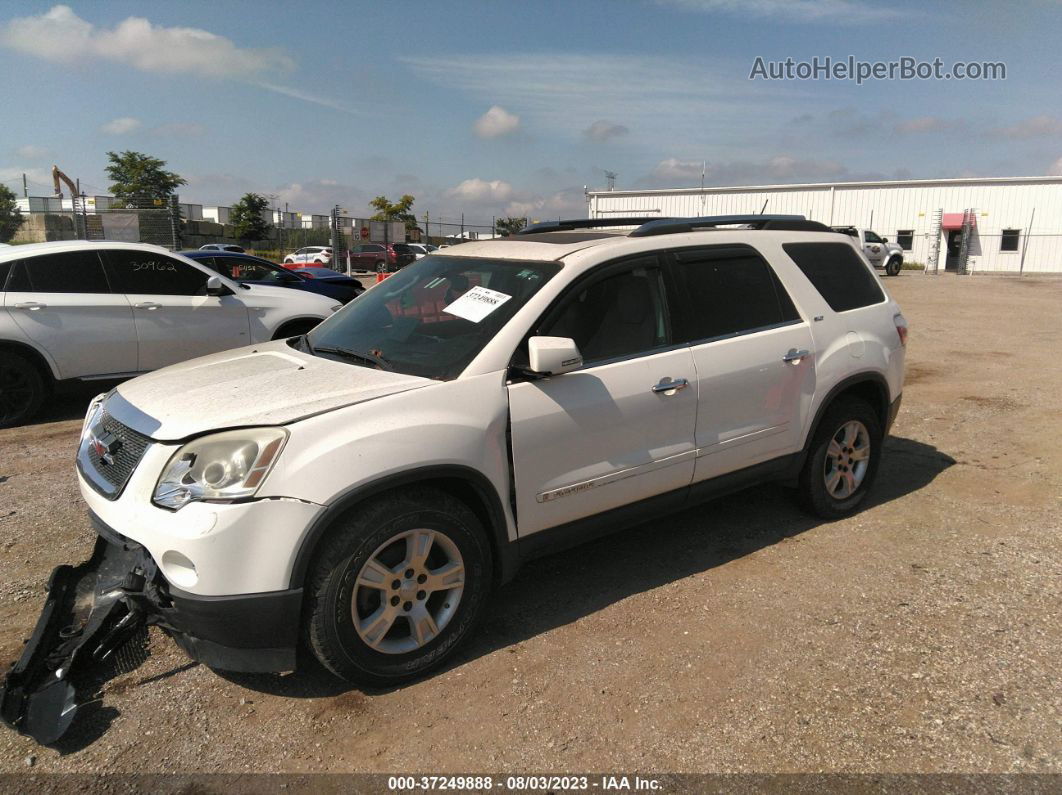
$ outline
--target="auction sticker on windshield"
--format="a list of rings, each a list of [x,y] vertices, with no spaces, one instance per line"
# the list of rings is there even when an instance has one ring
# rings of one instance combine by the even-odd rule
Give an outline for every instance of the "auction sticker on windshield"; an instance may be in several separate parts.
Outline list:
[[[475,286],[466,292],[459,298],[444,308],[443,311],[461,318],[478,323],[511,298],[509,295],[480,286]]]

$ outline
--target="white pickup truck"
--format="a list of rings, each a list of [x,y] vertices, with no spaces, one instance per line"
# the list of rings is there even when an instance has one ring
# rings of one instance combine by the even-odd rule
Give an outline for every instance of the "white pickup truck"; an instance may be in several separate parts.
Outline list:
[[[871,264],[876,268],[883,268],[887,276],[898,276],[902,268],[903,258],[903,250],[899,245],[890,241],[871,230],[852,226],[832,226],[833,230],[850,236],[856,239],[858,246]]]

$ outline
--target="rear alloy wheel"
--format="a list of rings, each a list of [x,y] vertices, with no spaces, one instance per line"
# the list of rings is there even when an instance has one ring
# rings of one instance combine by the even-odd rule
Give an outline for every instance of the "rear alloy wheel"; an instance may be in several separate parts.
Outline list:
[[[840,398],[829,408],[818,426],[799,478],[799,495],[802,503],[809,512],[826,519],[837,519],[851,514],[865,498],[875,476],[880,459],[883,435],[878,417],[872,408],[864,401],[857,398]]]
[[[0,427],[10,427],[20,425],[32,418],[40,406],[46,394],[46,384],[37,368],[23,356],[14,353],[0,352]]]
[[[427,488],[412,488],[361,504],[335,527],[316,558],[307,587],[307,614],[304,622],[309,646],[326,669],[349,681],[368,686],[389,686],[421,675],[442,663],[472,631],[483,612],[491,584],[491,551],[481,524],[468,506],[444,492]]]

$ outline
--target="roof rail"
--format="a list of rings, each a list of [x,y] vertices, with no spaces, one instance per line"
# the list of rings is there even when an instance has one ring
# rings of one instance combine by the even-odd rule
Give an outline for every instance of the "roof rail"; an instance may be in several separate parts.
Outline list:
[[[831,231],[828,227],[819,222],[807,220],[804,215],[722,215],[705,217],[654,219],[643,224],[637,229],[630,233],[630,237],[638,237],[688,232],[728,225],[742,225],[759,230],[803,231]]]
[[[543,222],[531,225],[514,234],[520,235],[610,227],[637,226],[628,236],[635,237],[680,233],[731,225],[740,225],[759,230],[808,231],[829,232],[834,230],[820,222],[807,220],[804,215],[724,215],[686,218],[680,217],[622,217],[573,219]]]
[[[612,227],[627,226],[640,227],[650,220],[672,220],[668,218],[654,218],[650,219],[643,216],[636,217],[585,218],[542,222],[530,225],[514,234],[518,235],[533,234],[548,232],[568,231],[606,227]]]

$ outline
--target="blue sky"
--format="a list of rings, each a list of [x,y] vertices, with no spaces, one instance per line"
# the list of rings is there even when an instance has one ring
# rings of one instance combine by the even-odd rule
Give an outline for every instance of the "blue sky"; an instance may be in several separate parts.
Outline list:
[[[0,148],[0,180],[21,192],[21,173],[28,173],[33,194],[47,193],[52,162],[95,192],[106,192],[105,151],[131,148],[161,157],[188,180],[181,200],[229,205],[247,190],[276,195],[293,209],[320,213],[337,202],[358,216],[372,196],[413,193],[418,214],[480,222],[507,213],[537,217],[582,214],[584,185],[603,187],[605,168],[618,173],[618,188],[697,186],[706,160],[706,184],[753,184],[874,178],[1062,174],[1062,62],[1057,41],[1062,28],[1062,1],[872,2],[857,0],[583,0],[563,2],[248,2],[244,0],[43,3],[0,0],[0,71],[5,76]],[[851,56],[868,61],[900,58],[1006,62],[1006,81],[749,81],[755,57],[774,60]]]

